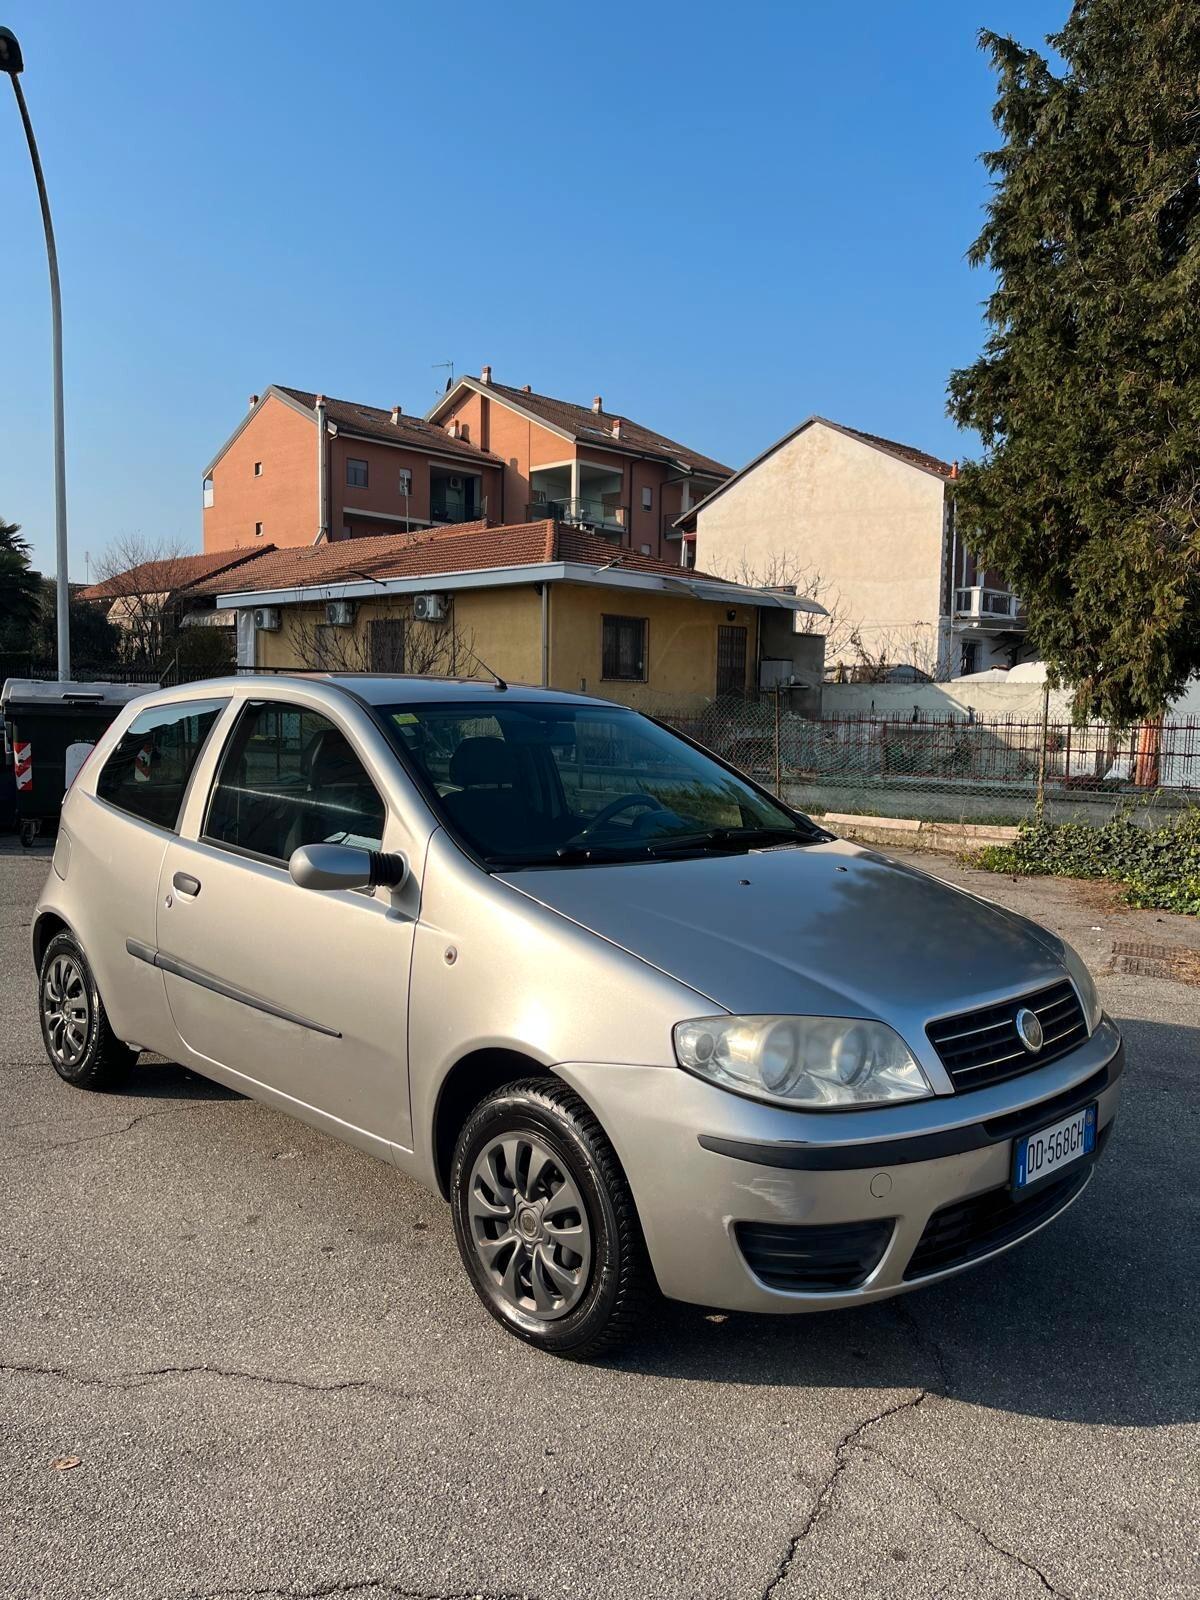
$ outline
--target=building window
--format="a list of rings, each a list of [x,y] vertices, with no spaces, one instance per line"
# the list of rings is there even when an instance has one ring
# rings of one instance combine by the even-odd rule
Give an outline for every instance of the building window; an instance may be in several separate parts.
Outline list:
[[[255,523],[255,537],[262,538],[264,525],[261,521]]]
[[[212,475],[207,475],[203,481],[203,504],[204,508],[208,508],[212,506],[214,502],[214,487]]]
[[[717,631],[716,691],[718,697],[744,694],[746,689],[747,641],[748,630],[745,626],[721,625]]]
[[[402,673],[405,668],[405,638],[406,626],[404,618],[382,618],[369,621],[367,629],[368,666],[370,671],[382,673]]]
[[[962,640],[960,676],[966,676],[974,673],[977,669],[979,644],[977,640]]]
[[[360,487],[364,488],[368,486],[368,461],[348,457],[346,465],[346,484],[350,487]]]
[[[262,477],[263,463],[257,460],[254,464],[254,477]]]
[[[646,681],[647,635],[648,619],[605,615],[602,619],[602,679],[614,681]]]
[[[642,488],[642,509],[646,511],[652,510],[653,502],[653,492],[651,487],[647,486]]]
[[[410,469],[400,469],[399,476],[399,493],[406,498],[410,496],[412,491],[412,473]]]

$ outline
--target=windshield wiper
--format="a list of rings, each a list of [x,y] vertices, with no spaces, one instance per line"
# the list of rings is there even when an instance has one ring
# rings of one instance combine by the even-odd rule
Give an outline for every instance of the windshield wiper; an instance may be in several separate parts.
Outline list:
[[[700,833],[678,836],[650,842],[647,848],[652,855],[700,850],[709,848],[728,849],[739,851],[772,844],[809,844],[818,842],[823,837],[820,833],[797,827],[779,828],[746,826],[713,828]]]

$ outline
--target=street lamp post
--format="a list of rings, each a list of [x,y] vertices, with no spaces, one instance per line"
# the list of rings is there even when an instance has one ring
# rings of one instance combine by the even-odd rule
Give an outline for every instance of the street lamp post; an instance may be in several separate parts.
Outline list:
[[[27,140],[37,186],[45,235],[51,292],[53,383],[55,503],[57,577],[57,650],[58,680],[63,681],[70,679],[69,604],[65,458],[61,299],[56,248],[49,203],[39,154],[28,110],[19,81],[23,59],[18,41],[9,29],[0,27],[0,68],[10,76]]]

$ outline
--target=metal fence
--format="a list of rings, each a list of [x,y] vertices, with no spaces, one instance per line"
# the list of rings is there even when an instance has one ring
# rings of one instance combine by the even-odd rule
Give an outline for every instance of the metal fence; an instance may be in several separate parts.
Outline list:
[[[118,663],[91,662],[87,663],[72,663],[72,681],[85,682],[104,681],[122,683],[145,683],[151,687],[159,685],[161,671],[153,665]],[[17,652],[0,652],[0,683],[9,678],[39,681],[51,681],[57,678],[57,665],[55,661],[41,659]]]
[[[889,717],[873,714],[804,717],[791,712],[784,694],[754,701],[716,700],[697,710],[662,709],[650,712],[709,748],[800,808],[821,812],[840,811],[941,820],[1014,822],[1041,814],[1049,820],[1104,821],[1124,809],[1153,822],[1182,807],[1200,804],[1200,720],[1193,718],[1153,722],[1119,730],[1101,722],[1078,725],[1049,718],[934,716]]]

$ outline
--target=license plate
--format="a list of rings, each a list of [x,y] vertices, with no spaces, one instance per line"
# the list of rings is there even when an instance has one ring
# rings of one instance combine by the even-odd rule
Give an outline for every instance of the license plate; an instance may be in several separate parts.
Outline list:
[[[1019,1192],[1093,1152],[1095,1148],[1097,1124],[1097,1105],[1093,1103],[1068,1117],[1017,1140],[1014,1151],[1013,1190]]]

